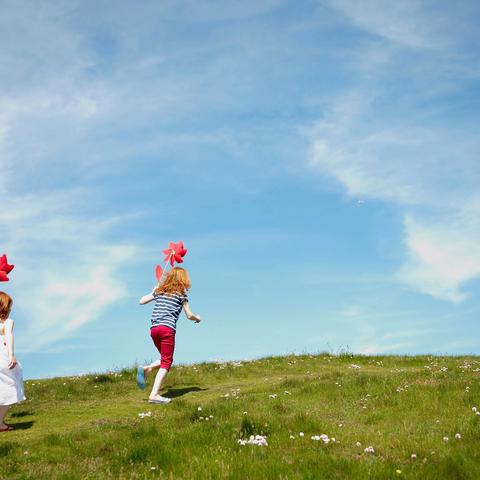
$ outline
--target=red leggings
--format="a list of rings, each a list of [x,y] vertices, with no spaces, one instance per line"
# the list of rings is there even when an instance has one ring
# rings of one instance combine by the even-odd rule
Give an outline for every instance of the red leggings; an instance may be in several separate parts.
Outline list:
[[[169,327],[163,325],[159,325],[151,328],[151,337],[155,345],[161,356],[161,361],[160,368],[165,368],[163,369],[169,370],[172,364],[173,360],[173,356],[175,344],[175,331]]]

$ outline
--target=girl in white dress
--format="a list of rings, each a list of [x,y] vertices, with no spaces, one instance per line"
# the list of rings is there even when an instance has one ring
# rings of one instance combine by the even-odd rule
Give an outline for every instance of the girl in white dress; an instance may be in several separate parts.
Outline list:
[[[25,399],[23,388],[23,378],[21,366],[17,361],[14,352],[13,321],[9,316],[13,303],[12,298],[4,292],[0,292],[0,432],[12,430],[12,427],[5,424],[4,419],[10,405],[17,403]]]

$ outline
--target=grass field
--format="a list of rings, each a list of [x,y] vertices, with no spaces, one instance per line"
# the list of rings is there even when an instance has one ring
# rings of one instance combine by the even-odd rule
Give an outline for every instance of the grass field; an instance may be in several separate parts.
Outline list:
[[[164,392],[174,400],[169,405],[151,405],[146,402],[147,393],[136,389],[133,369],[103,374],[30,381],[26,382],[27,401],[11,409],[6,421],[16,427],[14,431],[0,434],[0,479],[7,479],[131,479],[155,478],[188,479],[341,479],[345,478],[480,479],[480,415],[476,415],[474,406],[480,408],[480,359],[476,357],[371,357],[323,354],[264,358],[258,361],[202,364],[172,368]],[[238,439],[249,439],[251,434],[265,436],[268,445],[240,445]],[[327,443],[319,436],[323,434],[331,440]],[[373,452],[364,450],[373,446]]]

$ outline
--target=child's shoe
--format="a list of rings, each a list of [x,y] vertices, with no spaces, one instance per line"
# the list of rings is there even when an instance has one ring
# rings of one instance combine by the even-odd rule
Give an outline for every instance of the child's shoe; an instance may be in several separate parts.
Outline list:
[[[166,404],[171,402],[171,399],[166,397],[160,396],[158,396],[153,399],[150,399],[149,398],[148,403],[159,404]]]
[[[142,390],[144,390],[146,385],[145,382],[145,376],[144,369],[142,366],[138,366],[140,367],[137,367],[137,373],[136,378],[137,386]]]

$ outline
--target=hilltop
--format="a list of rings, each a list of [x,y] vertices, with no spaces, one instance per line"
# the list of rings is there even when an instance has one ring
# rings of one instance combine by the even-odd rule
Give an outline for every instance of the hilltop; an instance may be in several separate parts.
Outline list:
[[[322,354],[265,358],[249,362],[207,363],[173,368],[163,392],[174,400],[168,405],[151,405],[146,402],[147,393],[136,389],[133,369],[83,376],[27,381],[25,386],[28,400],[12,409],[6,420],[17,429],[0,435],[0,479],[67,479],[222,478],[241,479],[404,478],[427,479],[480,478],[480,417],[475,410],[480,407],[480,357],[403,356],[374,357]],[[251,435],[260,435],[258,445],[247,443]],[[247,439],[246,446],[238,442]]]

